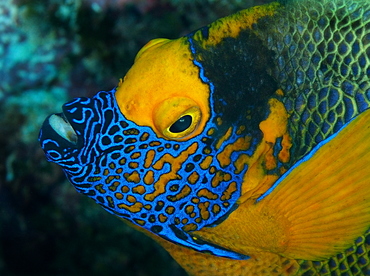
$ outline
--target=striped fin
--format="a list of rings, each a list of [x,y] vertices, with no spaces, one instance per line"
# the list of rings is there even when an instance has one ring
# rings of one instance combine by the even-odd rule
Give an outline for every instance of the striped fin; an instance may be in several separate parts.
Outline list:
[[[313,151],[309,156],[300,162],[284,175],[287,175],[256,201],[248,200],[239,206],[226,220],[216,227],[203,229],[194,233],[196,237],[215,243],[231,250],[245,254],[253,254],[253,252],[267,251],[280,254],[291,259],[320,260],[328,258],[350,247],[356,238],[364,233],[370,226],[370,110],[363,113],[342,128],[339,133],[320,144]]]

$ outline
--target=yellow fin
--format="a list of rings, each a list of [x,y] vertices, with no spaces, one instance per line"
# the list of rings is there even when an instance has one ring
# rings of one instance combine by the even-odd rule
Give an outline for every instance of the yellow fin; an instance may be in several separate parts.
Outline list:
[[[250,255],[257,252],[266,251],[277,253],[292,259],[321,260],[341,252],[350,247],[356,238],[364,233],[370,226],[370,110],[367,110],[349,123],[338,133],[318,147],[310,156],[286,173],[286,177],[273,186],[267,193],[266,197],[262,196],[258,201],[248,200],[242,204],[224,221],[216,227],[202,229],[194,232],[195,236],[240,253]]]

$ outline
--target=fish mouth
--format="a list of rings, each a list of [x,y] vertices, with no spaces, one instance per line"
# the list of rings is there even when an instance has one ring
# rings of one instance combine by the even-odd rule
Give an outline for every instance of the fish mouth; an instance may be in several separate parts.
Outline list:
[[[78,137],[75,131],[72,126],[69,122],[67,118],[63,113],[52,114],[48,119],[48,122],[50,126],[58,135],[74,145],[77,145]]]
[[[77,146],[78,140],[78,136],[76,132],[68,120],[64,113],[58,113],[50,115],[46,118],[41,129],[39,137],[39,142],[51,140],[58,141],[60,146],[65,147],[73,147]]]

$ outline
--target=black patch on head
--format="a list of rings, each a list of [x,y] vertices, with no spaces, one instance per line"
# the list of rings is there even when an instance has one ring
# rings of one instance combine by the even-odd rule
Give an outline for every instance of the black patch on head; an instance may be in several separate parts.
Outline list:
[[[246,132],[254,134],[253,132],[260,133],[258,125],[266,117],[268,109],[268,101],[278,88],[277,83],[270,74],[273,64],[273,52],[263,45],[265,44],[249,29],[241,31],[238,37],[234,38],[229,37],[225,38],[215,46],[208,46],[205,50],[194,40],[195,54],[195,58],[200,63],[204,70],[204,74],[214,86],[214,91],[213,95],[214,103],[214,110],[218,116],[222,119],[222,124],[219,128],[219,134],[227,130],[231,124],[242,125],[246,125]],[[246,123],[247,111],[250,117]]]

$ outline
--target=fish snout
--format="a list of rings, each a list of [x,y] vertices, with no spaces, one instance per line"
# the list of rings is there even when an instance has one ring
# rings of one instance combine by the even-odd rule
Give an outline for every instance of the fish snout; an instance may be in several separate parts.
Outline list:
[[[68,164],[75,159],[71,157],[76,154],[83,146],[84,142],[84,135],[87,122],[91,121],[92,112],[89,112],[91,104],[91,99],[87,98],[77,98],[72,101],[65,103],[62,108],[63,112],[50,115],[45,120],[40,131],[39,138],[38,138],[42,148],[44,151],[48,160],[56,163],[64,167],[68,167]]]
[[[58,163],[67,157],[66,155],[70,152],[77,148],[77,143],[78,139],[75,131],[71,125],[65,117],[63,113],[59,113],[57,114],[53,114],[47,117],[44,122],[40,131],[39,138],[38,138],[42,148],[44,151],[48,160],[54,162]]]

